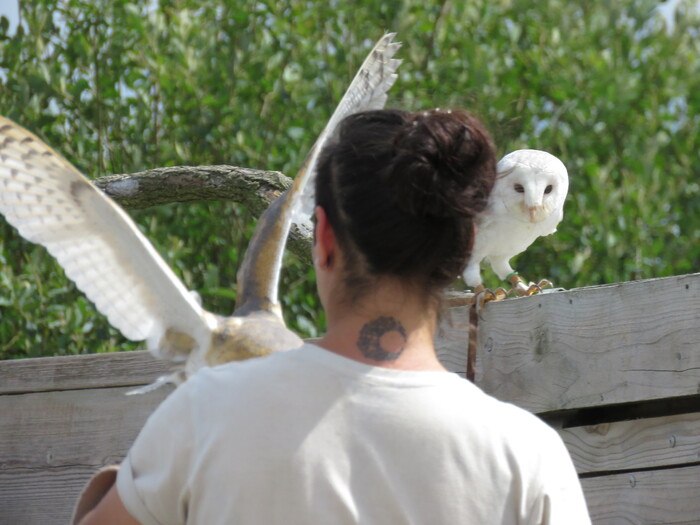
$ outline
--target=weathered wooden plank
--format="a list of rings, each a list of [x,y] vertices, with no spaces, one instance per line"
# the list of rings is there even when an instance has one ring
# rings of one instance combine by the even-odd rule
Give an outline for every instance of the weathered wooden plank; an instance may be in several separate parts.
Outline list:
[[[75,389],[141,385],[151,383],[158,377],[168,373],[168,364],[151,356],[148,351],[133,351],[86,355],[51,357],[0,361],[0,394]]]
[[[174,388],[168,385],[147,394],[136,396],[125,396],[130,387],[74,390],[0,396],[0,411],[2,424],[0,428],[0,471],[24,468],[54,468],[79,464],[99,466],[123,457],[148,416]]]
[[[9,470],[0,470],[0,523],[4,525],[64,525],[69,523],[73,506],[82,488],[96,469],[91,466],[81,465],[63,467]]]
[[[689,275],[579,289],[485,304],[479,321],[476,383],[489,393],[537,413],[558,410],[696,394],[700,383],[700,274]]]
[[[123,458],[147,418],[162,400],[174,389],[170,386],[165,386],[155,391],[141,396],[125,396],[130,387],[71,390],[0,396],[0,523],[66,523],[73,503],[84,483],[99,467],[118,462]]]
[[[447,309],[442,317],[439,329],[436,335],[435,345],[437,357],[447,369],[464,377],[466,376],[467,366],[467,355],[469,331],[469,306],[460,306]]]
[[[700,461],[700,413],[670,416],[610,423],[559,430],[559,434],[563,439],[573,459],[579,474],[646,469],[664,466],[683,465]]]
[[[592,520],[594,525],[687,525],[700,523],[700,465],[688,467],[622,474],[582,479],[582,483]]]

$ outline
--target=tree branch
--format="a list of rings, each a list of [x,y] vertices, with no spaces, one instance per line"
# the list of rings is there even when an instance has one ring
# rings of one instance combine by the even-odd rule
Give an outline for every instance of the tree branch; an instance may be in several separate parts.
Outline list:
[[[259,217],[275,199],[291,187],[293,180],[280,172],[260,170],[223,165],[193,167],[183,166],[160,168],[127,174],[104,176],[92,181],[111,198],[127,209],[139,209],[176,202],[217,201],[231,201],[245,206],[255,217]],[[288,240],[288,248],[302,261],[311,264],[311,248],[312,231],[307,227],[293,225]]]

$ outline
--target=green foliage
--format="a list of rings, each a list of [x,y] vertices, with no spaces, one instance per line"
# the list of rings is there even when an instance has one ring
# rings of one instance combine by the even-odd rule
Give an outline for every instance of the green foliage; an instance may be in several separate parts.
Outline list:
[[[700,191],[697,162],[700,97],[700,21],[692,8],[682,8],[671,32],[653,12],[658,2],[575,3],[562,0],[441,2],[370,0],[362,3],[248,0],[36,0],[22,3],[22,25],[14,35],[0,22],[0,112],[35,132],[90,176],[130,172],[159,166],[229,164],[294,173],[371,45],[386,30],[399,31],[404,62],[388,105],[415,109],[439,106],[467,107],[484,118],[493,132],[501,153],[523,147],[541,148],[561,157],[569,169],[571,184],[565,219],[556,235],[542,239],[516,260],[517,267],[529,278],[550,277],[560,286],[571,287],[693,272],[700,261]],[[0,220],[0,358],[116,350],[135,348],[112,329],[66,278],[46,252],[22,240],[10,226]],[[170,206],[131,214],[189,287],[200,291],[206,307],[221,314],[233,311],[236,271],[254,225],[245,209],[226,203]],[[282,301],[290,326],[306,335],[317,335],[325,322],[313,286],[313,272],[290,257],[281,280]]]

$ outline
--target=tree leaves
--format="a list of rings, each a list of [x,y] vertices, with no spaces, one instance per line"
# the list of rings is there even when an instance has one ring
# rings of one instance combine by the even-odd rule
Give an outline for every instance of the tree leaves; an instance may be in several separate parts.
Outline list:
[[[515,262],[525,276],[552,278],[558,286],[572,287],[691,272],[700,265],[700,202],[697,129],[700,122],[700,23],[697,12],[687,7],[669,32],[651,0],[611,4],[512,0],[460,2],[368,1],[363,3],[241,0],[37,0],[22,3],[23,27],[11,36],[0,22],[0,112],[30,128],[90,176],[133,172],[160,166],[230,164],[294,174],[370,46],[385,30],[398,31],[404,60],[387,105],[412,109],[459,106],[477,113],[489,124],[501,153],[525,147],[547,150],[563,159],[571,175],[570,193],[558,234],[539,240]],[[129,347],[71,286],[48,256],[19,238],[4,222],[0,222],[0,357],[82,352]],[[245,209],[224,203],[165,207],[132,213],[190,288],[199,290],[207,307],[225,314],[233,310],[236,269],[254,224]],[[289,325],[309,336],[323,330],[323,317],[315,295],[312,272],[290,256],[280,287]]]

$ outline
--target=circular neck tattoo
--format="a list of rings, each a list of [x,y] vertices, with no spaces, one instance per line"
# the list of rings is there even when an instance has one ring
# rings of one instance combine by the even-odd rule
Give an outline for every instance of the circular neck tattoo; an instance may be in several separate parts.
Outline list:
[[[381,316],[365,324],[362,328],[357,342],[357,346],[365,357],[376,361],[393,361],[397,359],[403,351],[406,340],[406,332],[402,324],[393,317],[385,316]]]

